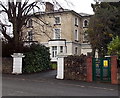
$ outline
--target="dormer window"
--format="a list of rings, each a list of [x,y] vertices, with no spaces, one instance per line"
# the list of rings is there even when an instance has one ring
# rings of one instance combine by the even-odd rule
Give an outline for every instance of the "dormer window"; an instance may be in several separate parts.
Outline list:
[[[55,17],[55,24],[61,24],[61,20],[60,17]]]
[[[88,20],[84,20],[83,23],[83,27],[88,27]]]
[[[75,18],[75,26],[78,26],[78,18]]]

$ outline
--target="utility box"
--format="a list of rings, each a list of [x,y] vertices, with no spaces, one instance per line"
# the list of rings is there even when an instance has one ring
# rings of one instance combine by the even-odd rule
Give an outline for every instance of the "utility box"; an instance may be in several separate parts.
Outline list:
[[[13,70],[12,74],[22,74],[22,58],[26,56],[23,55],[23,53],[13,53],[13,55],[11,55],[13,58]]]

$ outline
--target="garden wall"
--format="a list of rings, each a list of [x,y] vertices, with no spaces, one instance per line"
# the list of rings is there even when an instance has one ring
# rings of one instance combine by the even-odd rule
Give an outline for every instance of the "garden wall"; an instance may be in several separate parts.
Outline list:
[[[80,80],[87,81],[87,56],[83,55],[79,55],[81,56],[69,56],[64,58],[64,75],[65,79]]]
[[[11,56],[11,58],[9,57],[10,58],[6,57],[3,57],[2,60],[2,73],[12,73],[13,64],[13,60]]]

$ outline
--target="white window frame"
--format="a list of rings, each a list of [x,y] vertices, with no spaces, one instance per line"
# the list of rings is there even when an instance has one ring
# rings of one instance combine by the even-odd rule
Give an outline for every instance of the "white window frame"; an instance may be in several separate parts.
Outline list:
[[[28,39],[27,37],[28,41],[33,41],[33,34],[32,30],[30,31],[28,31]],[[30,33],[31,33],[31,34],[30,35]]]
[[[63,53],[64,50],[62,49],[64,49],[63,46],[60,46],[60,53]]]
[[[54,28],[53,32],[54,30],[54,39],[61,39],[61,28]],[[60,38],[56,38],[56,36],[55,29],[59,29],[60,30],[59,34],[60,32]]]
[[[78,18],[76,17],[75,16],[74,21],[75,26],[78,26]]]
[[[62,24],[61,23],[61,17],[59,16],[55,16],[54,20],[54,24]],[[58,23],[56,22],[56,18],[59,18],[59,22]]]
[[[75,47],[75,55],[79,54],[78,53],[78,47]],[[77,48],[77,52],[76,50]]]
[[[75,29],[74,32],[74,38],[77,42],[78,41],[78,37],[79,39],[78,34],[78,29]],[[77,32],[76,33],[76,31],[77,31]]]
[[[84,19],[83,23],[83,27],[88,27],[89,23],[88,19]],[[85,21],[87,21],[87,26],[85,26]]]
[[[55,46],[52,46],[52,54],[51,52],[52,58],[55,58],[57,55],[57,48],[59,47]],[[56,48],[56,49],[55,50],[55,48]]]

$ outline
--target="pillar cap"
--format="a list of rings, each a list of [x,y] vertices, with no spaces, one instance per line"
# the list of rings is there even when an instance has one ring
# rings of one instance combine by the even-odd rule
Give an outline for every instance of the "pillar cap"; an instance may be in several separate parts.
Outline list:
[[[26,56],[22,54],[24,53],[13,53],[13,55],[10,55],[15,58],[21,58]]]

